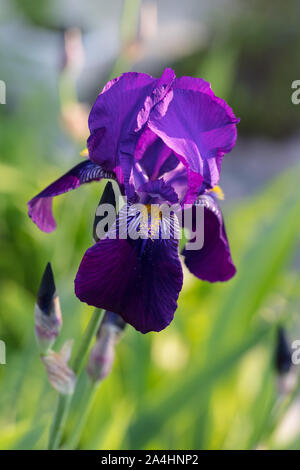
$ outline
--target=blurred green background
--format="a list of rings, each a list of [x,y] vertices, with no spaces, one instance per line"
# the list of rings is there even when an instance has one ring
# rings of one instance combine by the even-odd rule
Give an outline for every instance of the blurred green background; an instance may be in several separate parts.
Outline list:
[[[300,78],[299,2],[295,1],[167,1],[163,2],[130,0],[110,2],[98,1],[8,1],[0,0],[0,79],[5,81],[7,89],[6,104],[0,106],[0,231],[0,296],[1,302],[0,337],[6,344],[6,365],[0,365],[0,449],[40,449],[46,446],[50,424],[58,395],[48,384],[43,366],[39,359],[34,337],[33,311],[40,280],[47,261],[51,260],[62,305],[64,324],[57,348],[67,339],[80,337],[91,315],[91,309],[76,298],[73,289],[73,281],[83,253],[92,244],[92,222],[103,184],[88,185],[53,201],[58,228],[53,234],[43,234],[27,217],[26,202],[44,187],[81,160],[80,152],[85,146],[87,113],[98,92],[109,78],[127,70],[137,70],[159,75],[165,66],[172,66],[178,75],[200,76],[211,82],[216,94],[226,99],[240,118],[238,146],[224,159],[222,185],[226,198],[222,204],[233,255],[238,271],[234,281],[213,285],[196,280],[187,272],[174,321],[164,332],[143,335],[128,327],[117,349],[113,372],[99,387],[77,447],[81,449],[213,449],[300,448],[300,420],[299,367],[294,366],[287,376],[279,377],[273,364],[278,325],[284,325],[291,341],[300,338],[299,306],[300,302],[299,256],[300,210],[299,124],[300,107],[291,103],[291,82]],[[70,434],[80,419],[84,382],[81,377],[63,439],[66,449],[70,446]]]

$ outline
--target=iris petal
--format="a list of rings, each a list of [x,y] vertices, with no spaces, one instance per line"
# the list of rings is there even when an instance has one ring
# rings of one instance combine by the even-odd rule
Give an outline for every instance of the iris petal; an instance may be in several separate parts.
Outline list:
[[[139,194],[144,193],[146,197],[151,198],[151,203],[161,203],[168,202],[174,204],[178,202],[178,196],[172,186],[164,181],[163,179],[158,179],[160,180],[150,181],[143,184],[138,190]]]
[[[36,225],[44,232],[52,232],[56,227],[56,223],[52,213],[52,198],[56,196],[77,188],[83,184],[94,181],[98,181],[105,178],[115,179],[115,174],[112,172],[105,171],[99,166],[88,160],[75,166],[68,172],[47,187],[35,197],[28,202],[28,214]]]
[[[199,278],[210,282],[227,281],[235,275],[236,269],[232,261],[229,244],[227,237],[222,214],[214,198],[208,195],[203,195],[198,198],[197,204],[204,206],[204,244],[202,248],[198,250],[187,250],[185,247],[181,254],[185,257],[185,263],[192,274]],[[193,220],[193,230],[195,230],[195,220]]]
[[[162,107],[156,107],[152,110],[147,126],[159,137],[164,141],[166,145],[176,153],[188,167],[190,172],[199,173],[204,176],[204,181],[209,188],[218,183],[222,156],[231,150],[235,144],[236,138],[236,124],[239,120],[234,115],[230,107],[222,100],[214,95],[208,83],[200,79],[195,80],[187,77],[176,79],[173,85],[173,98],[169,105],[166,113],[162,114],[160,111]]]
[[[80,300],[94,306],[118,313],[128,323],[143,333],[162,330],[172,321],[177,305],[177,299],[182,286],[183,279],[181,265],[178,254],[178,240],[174,238],[168,239],[156,239],[148,238],[135,240],[131,239],[112,239],[107,237],[99,241],[86,252],[79,268],[75,281],[75,293]]]
[[[157,105],[167,93],[175,77],[174,71],[166,69],[161,77],[157,79],[145,74],[132,72],[126,73],[109,83],[98,97],[92,108],[89,119],[90,136],[87,143],[91,160],[108,170],[115,170],[119,166],[123,173],[125,188],[130,184],[131,170],[134,164],[133,155],[140,131],[146,121],[153,106]]]

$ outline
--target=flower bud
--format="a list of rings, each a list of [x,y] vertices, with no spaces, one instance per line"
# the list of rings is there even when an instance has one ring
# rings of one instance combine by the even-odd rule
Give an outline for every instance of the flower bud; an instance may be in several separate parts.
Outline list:
[[[96,382],[104,379],[110,372],[113,364],[115,352],[115,345],[126,325],[126,324],[120,316],[112,312],[106,311],[98,332],[96,342],[91,352],[87,368],[87,372],[92,381]]]
[[[277,340],[275,356],[276,368],[279,374],[284,374],[288,373],[291,367],[292,363],[291,356],[291,352],[288,340],[286,334],[285,330],[280,326],[277,333]]]
[[[66,395],[71,394],[74,392],[76,381],[76,377],[72,369],[69,368],[68,363],[70,359],[73,342],[73,340],[68,340],[63,346],[61,350],[57,353],[51,350],[45,355],[41,355],[41,359],[44,364],[45,365],[49,381],[53,388],[62,394]]]
[[[40,352],[43,353],[47,352],[54,342],[58,335],[62,324],[62,318],[59,299],[56,290],[51,264],[48,263],[43,275],[35,307],[35,332],[38,345]]]
[[[102,205],[107,204],[113,206],[115,210],[116,208],[116,200],[114,190],[111,182],[108,182],[105,187],[98,205],[97,208],[94,220],[93,229],[93,238],[95,242],[99,241],[99,237],[97,233],[97,226],[101,220],[103,220],[105,216],[101,215],[97,215],[98,208]],[[106,232],[108,231],[110,227],[108,225],[106,228]]]

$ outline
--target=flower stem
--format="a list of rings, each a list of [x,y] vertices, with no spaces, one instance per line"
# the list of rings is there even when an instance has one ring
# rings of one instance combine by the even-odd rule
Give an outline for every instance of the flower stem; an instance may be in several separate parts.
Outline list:
[[[71,399],[71,395],[64,395],[60,394],[58,400],[56,412],[51,426],[48,446],[48,450],[55,450],[58,446],[61,435],[61,432],[66,419],[67,414],[70,404]]]
[[[66,449],[75,449],[80,439],[86,424],[89,413],[94,402],[95,395],[98,388],[98,383],[92,382],[89,378],[85,376],[87,380],[85,387],[84,397],[82,401],[84,404],[78,415],[78,418],[75,425],[73,426],[72,431],[65,445]]]
[[[77,377],[82,368],[84,359],[92,340],[96,333],[101,321],[103,310],[96,308],[84,333],[83,337],[73,361],[72,368]],[[71,395],[64,395],[60,394],[56,411],[52,424],[50,432],[48,448],[50,450],[56,449],[59,445],[62,429],[67,417],[72,397]]]
[[[83,337],[73,361],[72,368],[75,374],[79,375],[80,371],[81,371],[84,359],[89,347],[92,340],[95,336],[100,325],[101,320],[103,315],[103,310],[96,308],[94,311],[89,323],[84,333]]]
[[[290,392],[288,396],[284,397],[282,401],[278,405],[276,409],[271,423],[267,429],[268,432],[266,432],[267,438],[266,436],[268,442],[271,441],[274,436],[276,430],[278,429],[290,407],[294,402],[299,393],[300,389],[300,377],[294,387],[294,389]]]

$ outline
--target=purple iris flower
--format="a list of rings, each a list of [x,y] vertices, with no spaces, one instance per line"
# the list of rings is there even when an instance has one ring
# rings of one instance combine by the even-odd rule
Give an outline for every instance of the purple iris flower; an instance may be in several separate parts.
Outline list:
[[[155,203],[177,204],[204,207],[204,246],[198,250],[183,250],[186,266],[198,278],[212,282],[229,280],[236,272],[232,261],[222,215],[212,191],[219,181],[223,155],[231,151],[236,141],[236,125],[239,121],[225,101],[215,96],[209,84],[202,79],[187,77],[176,78],[173,70],[167,68],[159,79],[140,73],[126,73],[108,83],[96,99],[89,117],[90,136],[87,143],[89,159],[79,164],[36,196],[28,203],[29,215],[42,231],[51,232],[56,226],[52,213],[52,198],[89,182],[107,178],[116,180],[129,205],[136,201],[150,206]],[[162,330],[172,321],[183,280],[182,270],[178,249],[179,241],[172,235],[169,240],[161,237],[162,229],[157,238],[136,239],[105,236],[85,252],[75,280],[75,291],[80,300],[94,306],[118,313],[127,322],[143,333]]]

